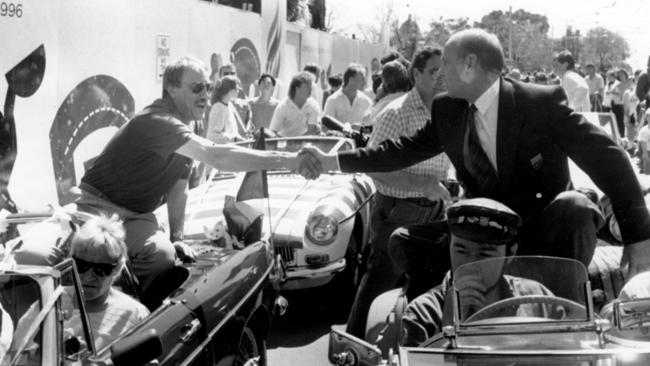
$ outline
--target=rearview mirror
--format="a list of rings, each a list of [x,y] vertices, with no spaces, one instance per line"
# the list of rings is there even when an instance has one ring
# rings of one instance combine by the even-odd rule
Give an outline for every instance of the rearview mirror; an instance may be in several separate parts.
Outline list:
[[[65,339],[64,344],[65,356],[66,360],[75,362],[86,358],[90,353],[90,352],[86,343],[81,337],[70,336]]]
[[[353,336],[344,332],[332,329],[330,333],[328,357],[331,363],[341,366],[374,366],[381,365],[381,350],[377,347],[359,338]]]

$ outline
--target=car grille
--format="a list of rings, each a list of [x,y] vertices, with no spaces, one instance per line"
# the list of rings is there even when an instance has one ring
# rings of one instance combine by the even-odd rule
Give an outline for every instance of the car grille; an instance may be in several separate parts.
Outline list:
[[[276,254],[280,254],[282,259],[286,265],[295,265],[295,253],[296,249],[289,246],[275,246],[275,252]]]

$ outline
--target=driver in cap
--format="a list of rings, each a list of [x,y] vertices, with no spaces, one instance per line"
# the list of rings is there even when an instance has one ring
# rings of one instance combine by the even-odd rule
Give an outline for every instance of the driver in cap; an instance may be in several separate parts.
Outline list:
[[[449,247],[450,251],[451,271],[447,273],[442,283],[419,296],[409,303],[402,319],[401,345],[415,346],[441,331],[443,326],[451,322],[452,314],[451,297],[446,297],[453,284],[459,292],[460,302],[460,319],[463,321],[480,309],[499,300],[509,297],[529,295],[553,295],[549,290],[536,281],[504,275],[503,270],[507,261],[493,261],[491,265],[462,267],[460,271],[455,271],[462,265],[480,260],[501,257],[514,256],[517,250],[517,233],[522,223],[521,218],[511,209],[499,202],[485,198],[474,198],[460,201],[449,207],[447,212],[450,235]],[[525,304],[498,316],[529,316],[552,317],[553,310],[541,305]],[[456,278],[452,278],[452,272]]]

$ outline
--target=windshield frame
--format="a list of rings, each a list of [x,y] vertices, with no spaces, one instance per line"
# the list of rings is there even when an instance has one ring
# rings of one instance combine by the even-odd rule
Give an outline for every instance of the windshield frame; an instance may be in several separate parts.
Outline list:
[[[491,258],[470,263],[460,266],[456,269],[456,273],[464,268],[478,267],[483,263],[503,261],[508,265],[512,263],[530,261],[552,262],[559,263],[565,262],[572,265],[574,269],[582,272],[584,282],[578,285],[584,298],[582,303],[586,309],[586,317],[582,319],[549,320],[542,322],[502,322],[478,323],[461,321],[460,296],[452,279],[451,286],[448,290],[451,297],[452,315],[452,327],[454,335],[511,334],[520,334],[556,331],[560,328],[570,328],[574,331],[592,331],[596,329],[595,317],[588,272],[582,263],[572,259],[540,256],[512,256],[510,257],[503,257]],[[522,326],[527,324],[535,326],[531,327]],[[496,317],[492,319],[500,319]]]

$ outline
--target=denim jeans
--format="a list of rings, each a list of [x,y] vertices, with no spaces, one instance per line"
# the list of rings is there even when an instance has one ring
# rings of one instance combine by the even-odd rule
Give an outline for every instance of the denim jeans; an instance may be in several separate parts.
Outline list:
[[[388,253],[388,242],[391,235],[394,230],[404,225],[416,223],[429,223],[441,219],[444,214],[444,203],[440,201],[430,201],[424,198],[409,198],[403,199],[387,196],[377,192],[374,198],[374,204],[370,222],[370,254],[367,261],[367,271],[361,280],[348,320],[346,332],[354,335],[363,339],[365,335],[366,320],[371,303],[380,294],[398,286],[399,281],[404,275],[403,269],[393,265]]]

